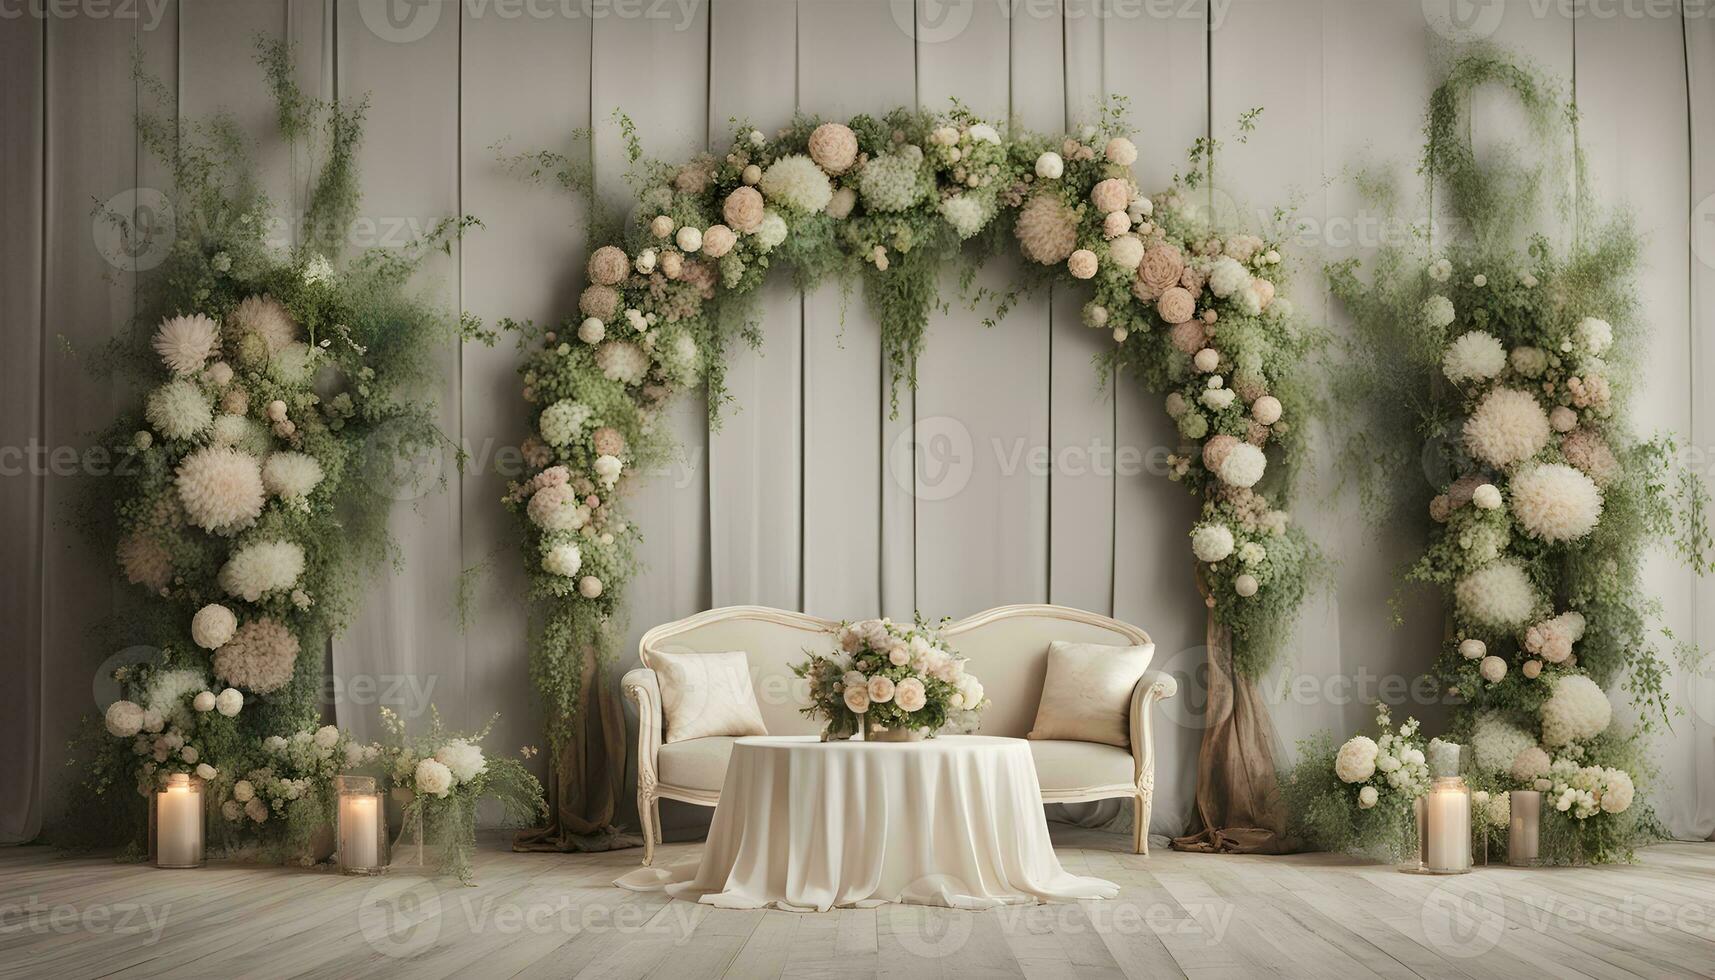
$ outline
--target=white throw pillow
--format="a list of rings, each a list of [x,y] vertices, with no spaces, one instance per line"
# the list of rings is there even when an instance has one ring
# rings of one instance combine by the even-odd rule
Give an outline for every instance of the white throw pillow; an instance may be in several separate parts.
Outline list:
[[[737,651],[716,653],[687,652],[683,653],[651,652],[649,660],[656,673],[663,704],[666,743],[711,736],[767,735],[751,680],[746,652]]]
[[[1155,645],[1119,646],[1054,641],[1050,643],[1046,676],[1035,722],[1027,738],[1043,740],[1074,740],[1130,747],[1130,709],[1133,692],[1151,662]]]

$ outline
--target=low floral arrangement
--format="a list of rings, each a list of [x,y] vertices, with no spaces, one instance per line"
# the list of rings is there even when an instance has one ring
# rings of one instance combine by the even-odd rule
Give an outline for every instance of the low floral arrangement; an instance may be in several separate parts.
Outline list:
[[[438,872],[472,883],[470,856],[474,848],[477,805],[483,798],[498,802],[506,822],[525,826],[547,814],[541,785],[519,758],[486,756],[480,747],[499,715],[477,732],[461,734],[445,731],[438,713],[433,710],[430,731],[413,737],[397,714],[384,707],[381,711],[388,738],[376,748],[391,779],[393,800],[402,807],[403,829],[395,861],[420,859],[426,849],[435,852]]]
[[[1430,102],[1425,170],[1438,178],[1436,203],[1473,232],[1467,237],[1381,250],[1367,283],[1350,261],[1330,269],[1332,291],[1351,313],[1359,339],[1347,394],[1387,409],[1372,416],[1354,459],[1369,473],[1392,473],[1409,482],[1392,488],[1399,518],[1427,528],[1428,546],[1408,578],[1440,587],[1449,604],[1450,630],[1434,672],[1455,708],[1452,734],[1473,747],[1473,786],[1497,794],[1512,788],[1540,788],[1552,796],[1543,831],[1543,859],[1553,862],[1621,861],[1661,831],[1648,807],[1635,805],[1637,783],[1649,776],[1648,733],[1670,713],[1664,680],[1670,674],[1649,625],[1661,607],[1641,583],[1641,565],[1651,545],[1670,541],[1681,559],[1701,573],[1710,568],[1705,489],[1695,473],[1674,466],[1672,439],[1638,440],[1625,421],[1645,335],[1636,289],[1640,240],[1626,213],[1607,214],[1580,180],[1575,197],[1581,231],[1562,247],[1540,234],[1519,248],[1516,231],[1537,221],[1537,191],[1559,181],[1545,172],[1558,150],[1476,159],[1465,134],[1461,105],[1473,88],[1493,84],[1516,94],[1544,146],[1565,136],[1569,110],[1556,86],[1497,51],[1483,47],[1459,59]],[[1629,732],[1616,725],[1606,689],[1622,682],[1639,711],[1640,724]],[[1694,662],[1698,651],[1681,647],[1680,659]]]
[[[836,633],[841,652],[833,656],[811,653],[808,660],[793,667],[794,674],[808,681],[810,704],[800,710],[807,717],[825,719],[823,738],[846,738],[860,730],[909,737],[934,734],[950,726],[964,731],[975,727],[975,715],[989,704],[981,682],[965,669],[966,659],[956,655],[934,631],[920,624],[907,627],[882,618],[842,625]]]
[[[1141,192],[1133,168],[1139,156],[1117,99],[1102,106],[1097,121],[1063,137],[1010,131],[956,104],[946,113],[904,110],[837,121],[803,117],[772,135],[741,125],[727,150],[678,163],[646,162],[629,121],[621,117],[638,204],[624,221],[603,220],[586,159],[550,152],[516,158],[519,169],[589,195],[591,251],[577,313],[557,325],[520,324],[522,395],[532,408],[532,431],[521,447],[532,473],[505,498],[522,522],[532,595],[548,605],[532,647],[532,677],[545,702],[551,748],[564,744],[576,717],[587,663],[612,664],[638,532],[619,512],[627,481],[661,462],[671,446],[658,421],[672,394],[706,382],[712,413],[721,410],[724,351],[735,338],[755,340],[749,299],[772,267],[788,266],[801,289],[829,280],[859,282],[879,325],[891,383],[913,383],[930,311],[940,305],[940,272],[960,262],[968,288],[981,257],[1016,248],[1027,270],[1018,289],[997,296],[974,290],[1002,316],[1026,289],[1057,283],[1089,291],[1082,320],[1114,341],[1097,366],[1103,379],[1123,373],[1162,395],[1180,438],[1171,473],[1204,499],[1203,514],[1190,542],[1214,617],[1233,632],[1237,668],[1254,677],[1270,664],[1319,564],[1316,550],[1283,510],[1316,401],[1298,369],[1319,341],[1283,294],[1289,271],[1280,241],[1211,222],[1207,173],[1217,142],[1199,139],[1191,154],[1191,172],[1157,195]],[[1240,140],[1254,124],[1254,110],[1240,119]]]
[[[1415,801],[1429,789],[1430,777],[1419,722],[1411,717],[1394,729],[1388,706],[1377,704],[1376,737],[1356,734],[1336,749],[1326,732],[1300,742],[1299,761],[1284,780],[1282,789],[1295,836],[1313,848],[1397,862],[1417,854]]]

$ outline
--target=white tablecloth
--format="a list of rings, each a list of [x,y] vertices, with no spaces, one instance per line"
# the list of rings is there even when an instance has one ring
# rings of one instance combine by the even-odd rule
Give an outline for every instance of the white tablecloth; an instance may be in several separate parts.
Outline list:
[[[967,908],[1046,901],[1113,898],[1119,890],[1112,882],[1065,872],[1052,849],[1031,752],[1024,740],[983,736],[946,736],[915,743],[821,742],[812,736],[757,736],[737,740],[701,861],[664,869],[638,869],[615,883],[636,890],[665,889],[674,896],[726,908],[774,907],[802,911],[897,902]]]

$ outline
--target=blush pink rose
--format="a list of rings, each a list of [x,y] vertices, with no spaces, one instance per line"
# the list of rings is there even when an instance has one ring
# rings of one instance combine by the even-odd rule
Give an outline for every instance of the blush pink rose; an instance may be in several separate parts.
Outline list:
[[[1137,269],[1138,280],[1149,288],[1157,296],[1180,281],[1184,268],[1183,256],[1176,246],[1169,244],[1159,244],[1148,249]]]
[[[1167,324],[1179,324],[1190,320],[1195,312],[1195,299],[1190,291],[1180,287],[1171,287],[1161,293],[1156,303],[1158,316]]]
[[[926,693],[922,682],[916,678],[906,678],[897,685],[894,694],[894,699],[900,708],[908,713],[918,711],[926,705]]]

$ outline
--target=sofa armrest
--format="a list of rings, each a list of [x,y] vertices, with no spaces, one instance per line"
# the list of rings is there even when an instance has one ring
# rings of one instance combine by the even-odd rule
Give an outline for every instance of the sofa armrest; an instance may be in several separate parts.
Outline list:
[[[656,759],[664,734],[664,716],[658,680],[654,671],[646,667],[639,667],[626,672],[621,681],[622,693],[637,706],[639,724],[638,763],[640,781],[646,780],[652,786],[655,780]]]
[[[1154,759],[1152,729],[1153,706],[1156,702],[1175,696],[1177,692],[1177,681],[1173,676],[1164,672],[1151,670],[1144,673],[1134,689],[1130,712],[1130,737],[1136,779],[1141,789],[1152,790],[1154,782]]]

